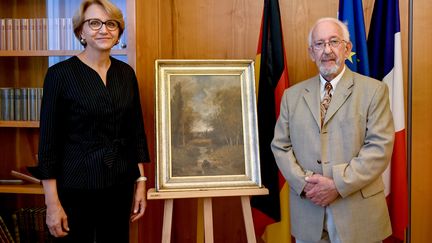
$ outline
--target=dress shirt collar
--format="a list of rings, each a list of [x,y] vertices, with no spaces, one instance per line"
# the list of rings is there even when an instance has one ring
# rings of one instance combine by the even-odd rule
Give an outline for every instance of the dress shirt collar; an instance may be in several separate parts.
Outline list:
[[[342,72],[339,74],[332,80],[329,82],[331,83],[333,88],[331,92],[333,95],[336,88],[337,85],[341,79],[346,69],[346,66],[344,65]],[[320,89],[321,99],[323,98],[324,94],[325,90],[324,92],[325,83],[327,82],[321,74],[319,75],[320,79]]]

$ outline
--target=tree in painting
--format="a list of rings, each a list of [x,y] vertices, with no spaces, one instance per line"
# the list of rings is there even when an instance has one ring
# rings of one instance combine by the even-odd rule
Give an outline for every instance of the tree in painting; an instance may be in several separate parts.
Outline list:
[[[198,176],[241,175],[245,173],[244,163],[241,88],[238,76],[197,76],[188,75],[171,78],[171,118],[172,170],[173,176]]]

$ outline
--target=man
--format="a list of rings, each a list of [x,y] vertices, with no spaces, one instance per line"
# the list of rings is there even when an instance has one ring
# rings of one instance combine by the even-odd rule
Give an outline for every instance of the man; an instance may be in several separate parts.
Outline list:
[[[379,242],[391,234],[391,227],[384,192],[384,186],[381,175],[386,168],[391,158],[394,138],[394,127],[388,99],[388,88],[384,83],[353,72],[345,66],[345,60],[350,55],[352,47],[346,25],[334,18],[324,18],[317,21],[309,33],[309,55],[316,64],[320,74],[287,89],[282,98],[279,118],[276,124],[274,138],[271,145],[277,164],[290,186],[290,198],[291,232],[296,238],[296,242],[329,242],[358,243]]]

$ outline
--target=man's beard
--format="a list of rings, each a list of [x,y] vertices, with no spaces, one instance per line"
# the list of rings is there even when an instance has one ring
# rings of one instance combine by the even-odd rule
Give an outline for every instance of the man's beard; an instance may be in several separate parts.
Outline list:
[[[335,63],[333,67],[328,68],[323,65],[322,64],[322,59],[320,62],[318,67],[321,75],[324,77],[331,76],[335,74],[337,74],[338,71],[341,66],[341,63],[339,58],[335,58]]]

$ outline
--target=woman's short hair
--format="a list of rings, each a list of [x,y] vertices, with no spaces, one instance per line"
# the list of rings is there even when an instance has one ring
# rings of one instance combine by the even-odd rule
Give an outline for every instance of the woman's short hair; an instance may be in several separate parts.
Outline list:
[[[85,22],[84,16],[85,18],[84,14],[88,7],[93,4],[97,4],[101,6],[107,12],[111,19],[117,21],[119,24],[119,39],[123,33],[125,27],[125,23],[123,17],[123,15],[120,9],[108,0],[83,0],[79,8],[76,12],[73,17],[73,30],[75,35],[80,41],[81,37],[81,33],[84,20]]]

